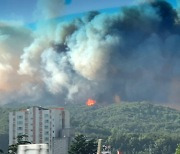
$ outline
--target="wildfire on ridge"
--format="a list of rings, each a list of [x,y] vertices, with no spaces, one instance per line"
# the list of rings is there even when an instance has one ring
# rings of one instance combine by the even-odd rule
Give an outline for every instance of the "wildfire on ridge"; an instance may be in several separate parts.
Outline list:
[[[96,101],[92,99],[88,99],[86,103],[87,106],[94,106],[96,103]]]

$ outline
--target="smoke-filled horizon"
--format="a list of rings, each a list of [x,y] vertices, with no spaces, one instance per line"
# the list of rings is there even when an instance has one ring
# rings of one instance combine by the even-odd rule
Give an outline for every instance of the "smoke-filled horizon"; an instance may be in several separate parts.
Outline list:
[[[121,100],[128,101],[145,101],[178,104],[180,103],[180,39],[180,21],[178,9],[176,10],[168,3],[164,1],[151,1],[147,3],[140,3],[135,6],[123,7],[118,13],[110,14],[95,12],[91,12],[80,18],[74,20],[57,23],[48,22],[45,24],[40,24],[39,29],[32,31],[21,26],[7,23],[0,23],[0,98],[2,104],[14,102],[20,102],[24,103],[29,102],[41,103],[46,102],[56,103],[73,102],[85,102],[89,98],[93,98],[99,103],[117,103]],[[61,1],[53,0],[54,4],[50,5],[47,0],[47,5],[43,7],[42,15],[48,18],[56,15],[60,6],[63,8]]]

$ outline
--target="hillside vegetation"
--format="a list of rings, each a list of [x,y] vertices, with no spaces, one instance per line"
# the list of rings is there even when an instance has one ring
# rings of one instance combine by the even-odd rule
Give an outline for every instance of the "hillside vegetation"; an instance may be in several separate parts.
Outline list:
[[[180,112],[176,110],[169,108],[150,104],[142,102],[140,103],[130,103],[114,104],[106,106],[97,105],[92,107],[88,107],[84,105],[72,105],[67,107],[71,113],[71,121],[76,133],[81,133],[85,134],[90,137],[97,138],[103,138],[106,144],[111,145],[113,150],[113,154],[116,154],[116,150],[119,149],[126,154],[174,154],[177,146],[180,142]]]
[[[174,153],[178,143],[180,143],[180,111],[166,107],[151,104],[144,102],[137,102],[127,103],[126,102],[119,104],[114,104],[106,105],[96,104],[95,106],[89,107],[84,104],[70,104],[63,106],[70,112],[71,120],[71,125],[75,133],[83,133],[89,137],[98,138],[103,138],[105,142],[113,147],[115,154],[117,149],[121,149],[124,153],[129,154],[135,153],[140,154],[146,154],[150,153],[159,154],[169,154]],[[8,115],[9,109],[0,108],[0,134],[8,134]]]
[[[0,108],[0,135],[3,134],[7,134],[8,132],[8,114],[9,110],[8,109]]]
[[[180,134],[180,112],[176,110],[169,108],[161,106],[154,105],[147,103],[142,102],[138,103],[130,103],[114,104],[106,106],[102,106],[98,105],[90,107],[83,105],[72,105],[67,107],[71,114],[71,118],[72,126],[77,130],[89,133],[93,133],[97,134],[101,133],[105,135],[112,132],[116,131],[124,133],[167,133]]]
[[[166,107],[151,104],[144,102],[133,102],[131,103],[126,103],[106,105],[100,105],[96,104],[94,107],[89,107],[84,104],[74,104],[66,105],[65,108],[70,111],[71,119],[71,126],[78,132],[93,133],[97,134],[108,135],[111,133],[116,131],[126,133],[167,133],[180,134],[180,111]],[[0,134],[4,134],[8,133],[8,112],[11,110],[8,108],[0,108]]]

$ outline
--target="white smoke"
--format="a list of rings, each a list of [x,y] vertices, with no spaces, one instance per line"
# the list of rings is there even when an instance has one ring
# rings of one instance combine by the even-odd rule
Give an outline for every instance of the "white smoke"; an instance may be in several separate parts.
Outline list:
[[[44,71],[44,75],[43,78],[45,83],[47,84],[49,91],[55,94],[61,92],[62,92],[63,89],[61,88],[66,87],[68,86],[69,79],[68,76],[65,72],[65,68],[67,63],[67,61],[66,57],[60,56],[59,56],[57,52],[55,52],[52,48],[43,52],[42,57],[42,63]]]
[[[108,63],[110,55],[114,46],[118,45],[120,42],[118,37],[110,36],[111,35],[104,36],[103,31],[104,33],[104,25],[97,27],[98,23],[95,22],[100,20],[98,19],[97,19],[93,22],[87,23],[86,25],[81,27],[78,31],[75,32],[72,36],[67,42],[67,44],[70,50],[69,54],[71,63],[72,64],[74,69],[81,75],[87,79],[92,80],[96,79],[94,80],[102,79],[106,76],[107,70],[106,70]]]
[[[107,76],[107,71],[109,60],[110,55],[113,50],[120,44],[120,38],[115,36],[106,35],[104,39],[104,24],[97,26],[97,22],[104,23],[107,18],[106,16],[99,16],[96,20],[80,25],[77,22],[73,23],[59,23],[51,34],[56,34],[50,37],[46,37],[46,33],[43,34],[41,38],[38,34],[33,42],[29,47],[25,48],[24,53],[21,57],[22,61],[20,64],[20,68],[19,73],[33,76],[39,74],[45,83],[48,90],[54,94],[60,93],[64,90],[67,91],[67,98],[72,100],[74,94],[79,92],[79,89],[83,89],[88,92],[91,89],[82,88],[86,86],[89,87],[94,82],[105,80]],[[55,48],[53,48],[54,44],[61,44],[67,46],[59,51]],[[89,86],[86,85],[88,80],[92,81]]]
[[[180,73],[179,68],[179,55],[180,50],[178,44],[180,37],[179,24],[174,22],[176,17],[171,7],[162,1],[157,3],[153,2],[153,5],[144,3],[139,6],[124,8],[120,13],[112,14],[105,14],[91,13],[85,17],[70,21],[58,23],[50,21],[40,22],[39,27],[34,32],[30,31],[25,28],[18,28],[12,27],[0,34],[0,73],[1,77],[0,86],[4,96],[12,95],[8,99],[12,100],[16,99],[23,102],[24,98],[31,102],[35,102],[39,100],[52,100],[56,102],[60,99],[64,101],[79,102],[85,101],[88,97],[92,97],[103,102],[126,100],[145,100],[160,101],[179,100],[177,94],[180,90],[178,85],[179,83],[178,77]],[[63,6],[62,1],[55,0],[53,4],[49,5],[53,1],[46,1],[45,5],[40,9],[45,19],[56,17]],[[169,12],[169,17],[163,16],[160,10]],[[177,92],[170,92],[174,90]],[[3,98],[1,94],[0,98]]]

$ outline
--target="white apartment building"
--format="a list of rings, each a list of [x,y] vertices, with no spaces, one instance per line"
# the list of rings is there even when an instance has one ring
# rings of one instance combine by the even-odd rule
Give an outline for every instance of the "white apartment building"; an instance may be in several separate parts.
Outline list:
[[[47,143],[49,146],[49,154],[53,153],[53,149],[55,149],[54,144],[55,146],[54,141],[57,140],[65,139],[69,140],[70,134],[70,116],[68,111],[63,108],[56,108],[48,109],[40,107],[32,107],[25,110],[10,112],[9,115],[9,145],[15,144],[17,141],[17,136],[26,134],[28,136],[27,140],[32,142],[33,144],[42,143]]]

